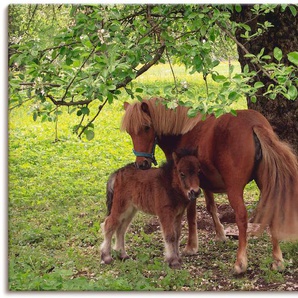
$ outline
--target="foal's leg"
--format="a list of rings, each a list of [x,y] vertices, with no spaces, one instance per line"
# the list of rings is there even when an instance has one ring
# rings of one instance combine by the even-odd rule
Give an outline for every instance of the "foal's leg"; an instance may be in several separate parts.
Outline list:
[[[182,219],[184,212],[182,213],[177,215],[175,219],[174,227],[176,236],[175,250],[174,252],[178,257],[180,263],[182,263],[182,261],[180,257],[179,250],[179,246],[181,234],[182,224]]]
[[[102,228],[104,236],[104,240],[102,244],[101,245],[101,255],[102,263],[109,264],[112,262],[111,251],[111,245],[112,237],[114,233],[118,227],[120,223],[118,219],[111,214],[106,219],[102,224]]]
[[[174,214],[169,214],[168,210],[164,210],[164,214],[160,215],[159,218],[161,224],[162,232],[165,244],[165,258],[171,268],[175,269],[179,269],[181,266],[181,260],[178,254],[178,244],[179,238],[178,240],[179,230],[177,234],[176,228]]]
[[[212,216],[213,222],[215,227],[216,237],[215,239],[219,241],[224,241],[227,239],[225,235],[224,228],[219,219],[217,211],[217,207],[214,200],[214,196],[212,192],[205,190],[203,190],[205,198],[207,210],[210,215]]]
[[[188,239],[187,244],[183,252],[183,254],[188,255],[192,255],[197,253],[198,249],[198,242],[197,223],[197,222],[196,201],[197,200],[192,200],[189,204],[187,208],[188,231]]]
[[[235,273],[238,274],[245,272],[247,268],[247,211],[243,199],[243,191],[238,190],[229,190],[228,193],[228,198],[233,209],[235,213],[236,223],[238,227],[239,233],[238,248],[236,261],[234,267]]]
[[[120,254],[119,258],[123,260],[128,259],[129,257],[126,252],[125,247],[125,235],[128,227],[136,213],[136,208],[135,210],[132,206],[131,209],[128,209],[123,216],[124,216],[120,225],[116,231],[116,240],[114,249],[120,252]]]

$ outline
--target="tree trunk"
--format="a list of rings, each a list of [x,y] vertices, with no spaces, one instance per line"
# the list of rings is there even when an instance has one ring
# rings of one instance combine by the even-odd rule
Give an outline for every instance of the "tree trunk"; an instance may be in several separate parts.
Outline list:
[[[261,35],[249,41],[241,37],[245,30],[240,28],[236,30],[236,38],[249,52],[256,55],[260,52],[262,48],[266,48],[264,54],[273,57],[273,49],[278,46],[282,51],[284,58],[290,52],[298,50],[298,14],[295,18],[288,7],[283,13],[278,5],[273,12],[263,15],[254,15],[251,10],[252,5],[242,5],[242,9],[240,13],[234,12],[232,15],[232,20],[238,23],[245,23],[251,27],[251,34],[255,33],[258,27],[258,23],[264,23],[266,20],[274,25]],[[257,95],[257,103],[252,103],[247,97],[248,107],[262,113],[269,121],[280,138],[290,143],[298,155],[298,100],[288,100],[279,94],[274,101],[263,95],[268,86],[274,82],[260,72],[253,82],[251,82],[252,86],[256,81],[262,81],[266,87],[259,89]],[[243,50],[238,46],[239,61],[242,69],[247,63],[251,71],[257,68],[250,62],[250,58],[245,58]],[[287,59],[280,61],[286,65],[290,63]]]

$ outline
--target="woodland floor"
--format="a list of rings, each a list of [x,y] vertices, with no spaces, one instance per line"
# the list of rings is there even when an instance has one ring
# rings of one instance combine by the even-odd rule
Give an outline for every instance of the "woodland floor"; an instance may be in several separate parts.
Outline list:
[[[251,256],[257,254],[259,249],[256,246],[255,251],[248,255],[248,262],[252,261],[252,265],[249,264],[247,271],[244,273],[246,277],[253,281],[253,287],[249,290],[256,291],[298,291],[298,269],[290,270],[286,270],[282,272],[283,280],[279,280],[274,277],[262,276],[262,270],[257,267],[256,260],[250,260]],[[183,256],[183,262],[189,263],[189,270],[192,276],[200,275],[202,273],[201,268],[207,265],[211,268],[213,273],[212,276],[215,285],[214,289],[209,288],[209,290],[224,290],[233,288],[232,279],[228,278],[230,274],[226,274],[226,269],[221,268],[216,261],[216,257],[214,253],[214,248],[210,247],[210,253],[205,253],[200,256],[200,247],[197,256]],[[206,207],[202,205],[197,205],[197,224],[199,240],[199,245],[210,242],[210,239],[214,239],[214,228],[212,218],[206,211]],[[226,234],[229,240],[237,244],[238,238],[238,229],[236,225],[234,212],[229,204],[217,205],[220,221],[224,225]],[[153,218],[144,228],[145,234],[150,234],[160,229],[157,218]],[[222,253],[221,257],[227,260],[227,266],[235,260],[231,260],[231,254],[227,253]],[[255,229],[255,224],[248,223],[248,233]],[[270,246],[268,250],[271,254],[271,247],[270,242],[262,245],[265,246]],[[183,226],[187,227],[187,222],[184,219]],[[211,282],[210,280],[206,280],[206,284]],[[240,280],[244,275],[239,275]],[[258,242],[258,240],[255,236],[254,240]],[[249,243],[252,239],[250,236]],[[273,272],[271,276],[275,276]],[[187,233],[186,228],[184,233]]]

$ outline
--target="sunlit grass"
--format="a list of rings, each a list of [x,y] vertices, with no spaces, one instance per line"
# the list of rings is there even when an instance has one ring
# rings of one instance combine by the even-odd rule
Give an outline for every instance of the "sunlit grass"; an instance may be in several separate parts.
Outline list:
[[[143,227],[152,217],[138,214],[128,235],[128,249],[133,258],[127,263],[115,262],[111,267],[100,265],[99,247],[102,240],[100,225],[106,216],[105,195],[106,182],[110,174],[118,168],[134,160],[130,136],[119,129],[123,112],[123,101],[131,99],[124,91],[118,101],[106,106],[95,122],[95,138],[89,142],[84,139],[80,140],[72,132],[73,126],[79,122],[79,118],[75,114],[68,114],[67,109],[60,108],[63,113],[58,119],[57,134],[59,141],[54,143],[56,123],[35,121],[29,111],[30,103],[9,113],[9,200],[8,204],[9,228],[9,289],[14,290],[174,290],[185,288],[192,290],[211,289],[215,285],[202,283],[203,277],[212,278],[212,271],[201,266],[202,260],[198,257],[186,259],[181,271],[171,271],[163,261],[163,245],[160,231],[150,235],[144,234]],[[173,85],[173,78],[168,65],[157,65],[142,77],[138,79],[136,84],[145,84],[162,88],[164,81]],[[186,80],[204,91],[204,83],[198,74],[190,75],[180,66],[174,66],[177,80]],[[217,247],[213,242],[212,246],[214,256],[218,255],[216,262],[222,265],[224,275],[229,276],[230,265],[222,261]],[[201,243],[200,256],[209,255],[208,243]],[[221,247],[221,251],[236,251],[237,245],[230,242],[228,246]],[[157,147],[157,157],[159,164],[164,160],[164,153]],[[189,269],[195,267],[200,271],[200,275],[196,276],[195,269],[192,274]],[[225,195],[217,201],[227,203]],[[245,108],[245,102],[238,102],[239,107]],[[202,196],[198,203],[205,205],[204,200]],[[225,64],[219,71],[227,71]],[[228,256],[229,263],[233,261],[232,256]],[[256,189],[248,189],[248,195]],[[95,109],[97,103],[93,103]]]
[[[153,96],[159,96],[163,97],[165,93],[170,90],[173,90],[173,97],[179,96],[179,99],[193,102],[195,104],[203,99],[208,97],[208,92],[214,91],[217,94],[220,87],[220,85],[212,80],[211,75],[209,74],[205,83],[202,73],[193,72],[195,73],[190,73],[190,69],[188,70],[182,65],[172,65],[168,64],[161,64],[155,65],[149,69],[146,73],[135,80],[134,85],[135,87],[139,87],[143,89],[143,94],[140,95],[145,98],[149,98]],[[240,72],[240,64],[236,61],[232,61],[230,66],[228,62],[222,62],[212,70],[220,75],[223,75],[229,78],[229,71],[230,67],[233,67],[233,71],[230,76]],[[246,109],[247,107],[246,99],[242,96],[240,99],[231,103],[229,107],[236,110],[239,109]],[[189,95],[182,93],[175,96],[175,87],[184,91],[188,90],[192,92],[192,96],[190,99]],[[215,103],[209,103],[211,107]]]
[[[174,85],[174,80],[173,75],[170,64],[158,64],[150,68],[144,75],[137,78],[136,82],[152,84],[156,83],[165,82],[172,82]],[[204,80],[202,74],[196,73],[192,74],[188,73],[191,72],[184,67],[186,66],[174,64],[176,65],[172,65],[177,82],[183,82],[185,81],[191,83],[196,83],[198,84]],[[223,60],[218,66],[213,69],[222,75],[228,76],[229,72],[229,63]],[[238,61],[232,61],[231,65],[235,66],[234,67],[234,73],[240,72],[240,65]]]

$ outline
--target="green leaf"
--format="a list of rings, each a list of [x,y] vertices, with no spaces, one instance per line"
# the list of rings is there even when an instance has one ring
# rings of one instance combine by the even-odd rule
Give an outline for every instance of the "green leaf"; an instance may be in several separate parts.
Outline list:
[[[33,114],[33,120],[36,121],[38,116],[38,114],[39,113],[35,112]]]
[[[88,107],[84,107],[81,109],[81,113],[85,115],[89,115],[90,111]]]
[[[86,130],[85,133],[87,140],[89,140],[89,141],[93,139],[95,135],[94,132],[95,131],[90,130]]]
[[[289,8],[293,16],[296,17],[297,13],[296,7],[292,5],[290,5]]]
[[[198,112],[196,109],[189,109],[187,113],[188,117],[192,118],[197,116]]]
[[[212,78],[214,81],[219,83],[222,82],[226,81],[227,78],[223,75],[216,75],[212,74]]]
[[[249,74],[249,68],[248,64],[246,64],[243,69],[243,72],[247,74],[248,72]]]
[[[109,104],[111,104],[113,102],[114,96],[111,92],[108,92],[107,96]]]
[[[256,96],[252,96],[250,99],[250,100],[252,103],[256,103],[257,99]]]
[[[253,54],[249,53],[247,54],[245,54],[244,57],[249,58],[253,58],[257,57]]]
[[[232,91],[232,93],[231,91],[228,97],[230,100],[235,101],[239,96],[239,95],[236,91]]]
[[[290,99],[295,100],[297,97],[298,93],[297,88],[293,85],[291,85],[288,90],[288,94],[290,98]]]
[[[143,89],[141,88],[136,88],[135,92],[136,91],[138,93],[142,93],[143,91]]]
[[[254,83],[254,88],[258,89],[264,87],[264,84],[262,82],[258,81],[259,82]]]
[[[269,96],[270,99],[274,100],[276,98],[277,94],[275,93],[271,93]]]
[[[235,8],[236,12],[240,13],[242,10],[242,9],[241,5],[237,4],[236,3]]]
[[[261,59],[268,60],[272,59],[271,58],[271,56],[269,55],[265,55],[261,57]]]
[[[289,61],[294,64],[298,66],[298,52],[296,51],[294,52],[290,52],[287,56]]]
[[[83,45],[88,48],[92,48],[93,46],[88,36],[86,35],[82,36],[80,38]]]
[[[279,61],[282,59],[282,52],[280,48],[276,47],[275,46],[273,53],[275,59]]]
[[[237,111],[233,109],[232,108],[230,112],[233,116],[237,116]]]
[[[76,60],[74,61],[73,62],[73,67],[79,67],[81,65],[81,61],[80,60]],[[70,61],[72,61],[71,59]],[[69,65],[70,65],[70,64],[69,63]]]
[[[116,90],[116,85],[109,85],[108,84],[107,89],[111,91],[113,90]]]
[[[145,44],[151,41],[150,37],[147,36],[147,37],[142,38],[139,42],[140,45]]]
[[[260,57],[263,56],[265,49],[266,48],[262,48],[260,52],[257,56],[258,58],[262,58]]]
[[[178,105],[176,101],[171,101],[166,104],[166,105],[168,109],[173,109],[177,108]]]

